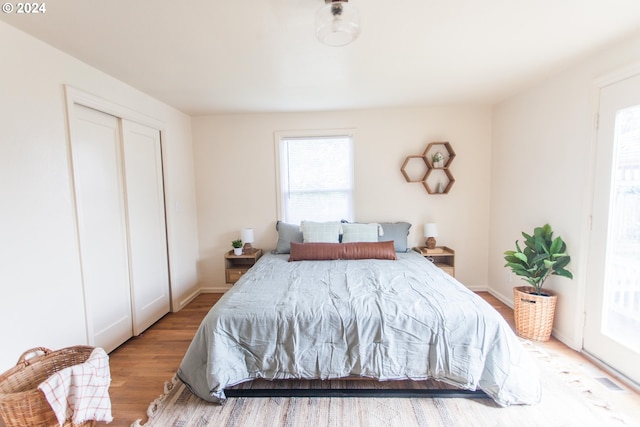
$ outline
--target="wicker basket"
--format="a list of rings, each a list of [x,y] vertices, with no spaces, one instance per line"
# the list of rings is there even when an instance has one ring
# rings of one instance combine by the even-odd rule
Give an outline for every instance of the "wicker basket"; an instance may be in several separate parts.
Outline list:
[[[546,295],[535,295],[535,288],[524,286],[514,288],[514,315],[517,335],[523,338],[538,341],[547,341],[550,337],[552,329],[556,304],[557,302],[557,295],[551,291],[544,289],[541,291]]]
[[[23,353],[15,367],[0,375],[0,413],[7,427],[41,426],[46,427],[58,426],[58,421],[43,393],[38,389],[38,385],[55,373],[65,368],[78,364],[84,363],[89,357],[94,348],[89,346],[75,346],[53,351],[42,347],[34,348]],[[95,421],[87,421],[79,426],[95,426]],[[69,419],[64,423],[64,427],[74,426]],[[42,353],[30,358],[26,357],[35,353]]]

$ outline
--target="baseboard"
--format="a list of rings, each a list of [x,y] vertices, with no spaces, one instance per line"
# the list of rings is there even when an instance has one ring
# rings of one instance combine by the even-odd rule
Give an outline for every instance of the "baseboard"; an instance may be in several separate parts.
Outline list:
[[[572,339],[557,331],[555,327],[552,330],[552,336],[564,344],[568,347],[575,351],[580,352],[582,351],[582,347],[581,343],[577,343]]]
[[[508,297],[499,292],[498,292],[493,289],[489,288],[487,291],[492,295],[512,309],[514,308],[513,299],[512,297]]]
[[[176,312],[179,311],[201,294],[206,293],[226,293],[231,287],[202,287],[204,288],[199,288],[195,291],[190,294],[179,302],[179,306],[176,310],[175,308],[171,311]]]
[[[204,287],[200,289],[200,293],[225,293],[232,287],[225,287],[215,286],[213,287]]]
[[[197,290],[188,295],[188,296],[181,301],[179,302],[179,306],[177,310],[174,309],[173,312],[175,312],[179,311],[192,301],[201,293],[201,289],[197,289]]]

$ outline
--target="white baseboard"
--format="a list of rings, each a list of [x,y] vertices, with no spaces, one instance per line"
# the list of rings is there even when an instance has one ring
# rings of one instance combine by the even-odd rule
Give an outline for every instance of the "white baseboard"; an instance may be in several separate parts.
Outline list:
[[[197,289],[197,290],[188,295],[188,296],[181,301],[178,302],[179,306],[176,311],[175,307],[172,312],[175,312],[179,311],[183,308],[193,300],[201,293],[201,289]]]
[[[225,287],[218,286],[215,286],[211,287],[205,287],[201,288],[199,293],[226,293],[230,288],[231,290],[231,286]]]
[[[172,312],[177,312],[179,311],[201,294],[206,293],[226,293],[231,287],[203,287],[199,288],[190,294],[178,303],[179,307],[173,309]]]
[[[559,333],[556,329],[557,328],[553,328],[552,331],[552,336],[570,348],[578,352],[582,352],[582,345],[581,343],[577,343],[569,337],[568,337],[563,334]]]
[[[488,292],[502,302],[512,309],[514,308],[514,306],[512,297],[508,297],[499,292],[498,292],[493,289],[488,289]]]
[[[466,286],[468,289],[474,292],[489,292],[489,289],[485,287],[478,287]]]

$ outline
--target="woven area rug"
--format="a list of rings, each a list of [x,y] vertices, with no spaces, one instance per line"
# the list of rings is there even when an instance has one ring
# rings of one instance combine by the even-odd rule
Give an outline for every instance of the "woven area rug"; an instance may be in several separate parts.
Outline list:
[[[333,426],[337,427],[392,426],[404,427],[413,426],[546,426],[637,426],[640,422],[616,411],[610,402],[611,396],[602,389],[602,385],[587,375],[577,365],[567,365],[563,358],[554,357],[525,340],[524,345],[535,355],[541,370],[543,385],[543,399],[539,405],[501,408],[490,399],[462,398],[379,398],[375,397],[321,398],[316,397],[276,398],[229,398],[222,406],[206,402],[193,395],[177,378],[165,384],[165,393],[150,405],[148,412],[149,420],[143,425],[139,419],[132,427],[175,427],[197,426],[201,427],[236,426]],[[268,388],[273,387],[322,387],[345,388],[349,386],[363,388],[397,387],[403,388],[407,385],[404,381],[382,383],[362,380],[358,381],[286,381],[279,382],[257,381],[242,384],[236,387]],[[409,387],[437,388],[436,382],[418,383],[409,382]],[[442,388],[451,388],[442,384]]]

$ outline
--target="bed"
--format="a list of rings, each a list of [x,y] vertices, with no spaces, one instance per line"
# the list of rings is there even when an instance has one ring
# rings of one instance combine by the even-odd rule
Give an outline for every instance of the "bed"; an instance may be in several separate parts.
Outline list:
[[[178,370],[178,376],[190,390],[204,400],[221,403],[226,399],[225,388],[256,379],[334,379],[350,377],[374,378],[382,381],[435,379],[465,390],[482,390],[501,406],[538,403],[541,396],[539,375],[536,366],[501,315],[481,298],[416,252],[395,252],[395,259],[337,259],[288,261],[293,255],[267,253],[214,305],[201,324]]]

